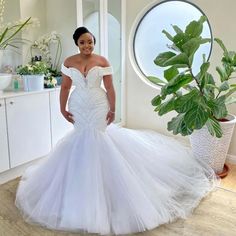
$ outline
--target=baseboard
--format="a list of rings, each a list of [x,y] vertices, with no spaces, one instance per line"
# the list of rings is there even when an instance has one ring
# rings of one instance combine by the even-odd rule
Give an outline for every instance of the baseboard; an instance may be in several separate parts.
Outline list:
[[[3,184],[11,180],[21,176],[24,172],[26,168],[41,161],[42,161],[43,158],[39,158],[39,159],[32,161],[22,165],[16,167],[8,170],[4,172],[0,173],[0,184]]]
[[[226,160],[226,162],[233,164],[236,164],[236,155],[234,155],[228,154]]]

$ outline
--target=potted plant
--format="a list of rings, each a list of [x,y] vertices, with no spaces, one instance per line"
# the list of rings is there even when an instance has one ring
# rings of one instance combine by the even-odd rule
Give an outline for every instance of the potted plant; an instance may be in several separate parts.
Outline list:
[[[164,73],[164,80],[153,76],[148,76],[149,81],[161,86],[161,92],[152,99],[152,105],[155,106],[155,111],[161,116],[169,112],[175,111],[178,114],[168,122],[168,130],[173,132],[173,134],[190,135],[190,139],[194,155],[198,158],[207,158],[208,162],[218,174],[222,172],[232,134],[233,128],[232,126],[229,132],[223,129],[224,124],[234,126],[235,121],[235,116],[228,114],[227,105],[236,101],[236,98],[232,96],[236,90],[236,82],[233,83],[233,75],[236,71],[236,52],[228,51],[223,43],[220,39],[215,38],[215,42],[223,49],[222,66],[215,68],[219,75],[219,79],[212,76],[208,71],[211,62],[205,60],[205,55],[203,55],[203,60],[198,73],[195,75],[192,68],[195,52],[199,49],[200,45],[211,42],[211,39],[201,37],[204,22],[208,19],[202,15],[199,20],[190,22],[183,31],[177,25],[172,26],[176,34],[173,36],[163,29],[163,32],[172,43],[169,47],[168,51],[161,53],[155,58],[154,63],[158,66],[165,68]],[[223,140],[224,144],[217,144]],[[222,150],[215,150],[218,146]],[[201,136],[198,136],[199,132]]]
[[[46,77],[45,78],[45,87],[50,87],[48,88],[55,87],[57,85],[61,85],[62,80],[62,76],[61,71],[60,71],[56,69],[52,69],[52,67],[49,67],[48,69],[48,73]]]
[[[55,74],[52,74],[54,73],[50,71],[50,68],[49,68],[47,73],[44,78],[44,88],[52,88],[56,87],[58,81],[57,80],[55,76]]]
[[[30,91],[43,90],[44,88],[44,77],[48,70],[48,68],[47,63],[46,63],[42,61],[34,61],[24,65],[18,66],[16,70],[17,74],[18,74],[22,75],[24,87],[25,92],[26,91]]]

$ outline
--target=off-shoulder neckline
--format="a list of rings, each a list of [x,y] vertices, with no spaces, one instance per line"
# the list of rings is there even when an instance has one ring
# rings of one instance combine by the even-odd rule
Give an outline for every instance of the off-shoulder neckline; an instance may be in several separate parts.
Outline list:
[[[74,67],[66,67],[63,63],[62,66],[68,69],[72,69],[77,71],[78,72],[85,78],[87,78],[88,74],[96,68],[103,69],[111,68],[111,66],[104,67],[100,66],[97,65],[90,68],[87,72],[86,77],[78,68]]]

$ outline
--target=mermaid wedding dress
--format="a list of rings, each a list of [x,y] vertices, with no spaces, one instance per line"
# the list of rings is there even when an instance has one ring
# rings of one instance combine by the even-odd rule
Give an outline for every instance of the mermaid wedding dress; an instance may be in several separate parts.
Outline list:
[[[40,224],[48,228],[69,231],[79,231],[103,234],[125,234],[149,230],[165,223],[171,222],[178,218],[186,218],[193,210],[207,193],[212,190],[216,181],[214,172],[202,163],[197,162],[192,156],[189,148],[184,146],[174,139],[149,130],[135,130],[123,128],[113,124],[107,126],[105,121],[109,106],[105,91],[100,87],[103,76],[113,73],[111,67],[104,68],[97,66],[92,68],[85,77],[75,68],[67,68],[62,64],[62,72],[71,78],[75,87],[68,101],[69,109],[73,115],[75,121],[73,130],[61,140],[42,163],[28,168],[23,175],[17,190],[16,205],[27,222]]]

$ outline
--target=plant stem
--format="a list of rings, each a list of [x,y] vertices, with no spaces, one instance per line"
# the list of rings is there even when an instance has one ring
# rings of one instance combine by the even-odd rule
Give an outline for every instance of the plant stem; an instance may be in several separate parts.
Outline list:
[[[201,87],[199,82],[195,76],[193,74],[192,69],[193,68],[189,67],[189,71],[191,75],[196,82],[198,87],[201,94],[201,95],[205,95],[204,94]]]

